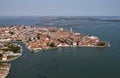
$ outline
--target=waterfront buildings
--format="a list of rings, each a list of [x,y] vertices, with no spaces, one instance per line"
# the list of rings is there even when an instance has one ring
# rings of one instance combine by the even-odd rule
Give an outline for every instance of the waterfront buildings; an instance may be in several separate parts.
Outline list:
[[[49,49],[55,47],[77,46],[81,47],[85,46],[94,47],[92,46],[96,47],[99,42],[101,42],[99,38],[98,37],[86,35],[72,31],[72,28],[71,31],[67,30],[62,29],[64,28],[50,27],[39,27],[29,26],[19,25],[17,26],[10,26],[0,27],[0,40],[5,41],[5,40],[8,41],[8,40],[11,41],[21,41],[25,43],[29,50],[38,50]]]

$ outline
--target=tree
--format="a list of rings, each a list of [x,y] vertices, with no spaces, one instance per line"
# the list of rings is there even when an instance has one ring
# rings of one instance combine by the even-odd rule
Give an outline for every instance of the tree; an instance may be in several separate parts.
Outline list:
[[[19,53],[21,49],[21,47],[17,45],[10,43],[6,43],[6,47],[9,47],[1,50],[6,51],[13,51],[15,53]]]
[[[52,47],[56,47],[54,43],[53,42],[48,46]]]
[[[38,33],[37,35],[37,39],[40,39],[41,34]]]
[[[102,47],[106,46],[106,42],[100,42],[96,45],[99,46],[104,46]]]
[[[15,33],[11,31],[9,33],[12,35],[16,34]]]
[[[32,41],[32,39],[30,37],[28,41]]]
[[[26,29],[25,25],[23,28],[24,29]]]

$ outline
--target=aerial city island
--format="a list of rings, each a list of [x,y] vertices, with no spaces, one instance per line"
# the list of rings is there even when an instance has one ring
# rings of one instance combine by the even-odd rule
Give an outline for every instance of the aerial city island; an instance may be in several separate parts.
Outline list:
[[[26,46],[31,52],[39,52],[41,50],[46,50],[61,47],[108,47],[109,45],[109,43],[105,41],[101,41],[98,37],[89,35],[86,35],[72,31],[73,30],[64,30],[63,28],[53,27],[39,27],[33,26],[17,25],[18,26],[13,25],[11,26],[0,26],[0,78],[4,78],[8,75],[9,71],[9,70],[11,66],[9,62],[10,61],[14,60],[22,55],[22,45],[21,47],[18,43],[17,45],[17,41],[23,42]]]

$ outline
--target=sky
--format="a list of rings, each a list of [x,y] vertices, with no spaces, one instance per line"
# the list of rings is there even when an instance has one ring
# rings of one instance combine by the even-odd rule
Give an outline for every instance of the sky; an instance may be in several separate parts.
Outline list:
[[[120,16],[120,0],[0,0],[0,16]]]

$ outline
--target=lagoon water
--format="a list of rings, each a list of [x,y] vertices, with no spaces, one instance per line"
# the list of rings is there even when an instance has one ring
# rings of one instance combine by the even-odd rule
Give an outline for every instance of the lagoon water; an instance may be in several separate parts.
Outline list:
[[[80,21],[80,26],[72,26],[73,31],[81,33],[86,34],[94,35],[98,37],[102,40],[107,41],[111,43],[111,46],[108,48],[80,48],[76,47],[72,48],[61,48],[43,51],[41,51],[37,53],[33,53],[28,50],[25,46],[24,44],[20,43],[23,47],[23,55],[19,58],[18,59],[11,62],[12,66],[9,75],[8,74],[7,78],[120,78],[120,22],[116,22],[96,21],[92,21],[83,19],[88,23],[86,23],[80,20],[59,20],[51,21],[57,23],[63,23],[61,22],[68,23],[70,22],[68,21],[78,22]],[[0,18],[0,25],[8,24],[12,25],[13,24],[22,24],[29,25],[29,22],[33,25],[37,23],[39,23],[38,18],[35,19],[29,18],[29,21],[27,17],[23,22],[23,18],[22,17],[22,23],[20,18],[19,20],[10,20],[15,18],[2,18],[4,17]],[[67,26],[62,28],[68,29],[71,28]],[[32,24],[31,21],[34,21]],[[95,17],[93,18],[97,18],[99,17]],[[110,19],[112,18],[106,17]]]

